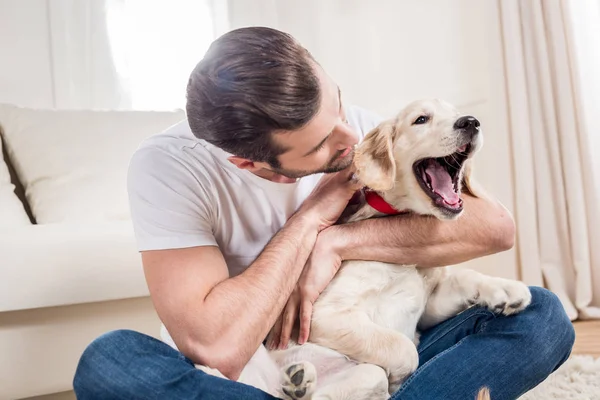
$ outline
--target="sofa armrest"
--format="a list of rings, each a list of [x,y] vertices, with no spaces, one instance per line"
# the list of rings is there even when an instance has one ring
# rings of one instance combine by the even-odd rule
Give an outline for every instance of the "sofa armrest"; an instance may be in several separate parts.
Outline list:
[[[128,221],[80,225],[66,224],[30,225],[10,231],[0,231],[0,270],[2,274],[0,281],[0,312],[129,298],[147,296],[148,292],[141,263],[141,258],[136,248],[132,224]]]

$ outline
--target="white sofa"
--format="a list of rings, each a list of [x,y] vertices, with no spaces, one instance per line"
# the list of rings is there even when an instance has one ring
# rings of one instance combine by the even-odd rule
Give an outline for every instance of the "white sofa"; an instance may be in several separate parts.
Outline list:
[[[186,118],[182,110],[158,112],[129,111],[43,110],[0,104],[0,135],[4,146],[0,163],[0,399],[18,399],[70,390],[77,361],[85,346],[97,336],[109,330],[121,328],[134,329],[155,336],[159,335],[159,322],[149,299],[129,217],[126,187],[126,174],[130,156],[142,139]]]

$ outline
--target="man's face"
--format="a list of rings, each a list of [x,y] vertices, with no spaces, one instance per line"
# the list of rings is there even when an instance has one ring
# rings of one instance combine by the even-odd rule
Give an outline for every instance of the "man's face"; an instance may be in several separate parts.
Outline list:
[[[268,167],[274,172],[290,178],[298,178],[317,173],[328,173],[340,171],[350,166],[354,157],[353,146],[358,143],[358,135],[347,123],[339,88],[325,73],[320,66],[315,66],[320,81],[321,93],[321,103],[319,112],[306,126],[299,130],[274,134],[274,141],[289,150],[279,156],[280,168]]]

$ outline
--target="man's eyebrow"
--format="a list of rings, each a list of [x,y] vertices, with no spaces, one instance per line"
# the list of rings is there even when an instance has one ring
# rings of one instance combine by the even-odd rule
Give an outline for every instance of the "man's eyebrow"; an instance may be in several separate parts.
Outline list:
[[[307,157],[308,156],[319,150],[321,146],[325,143],[332,133],[331,131],[321,142],[303,156],[303,157]],[[338,95],[339,107],[340,113],[342,109],[341,94],[341,90],[339,86],[338,87]]]

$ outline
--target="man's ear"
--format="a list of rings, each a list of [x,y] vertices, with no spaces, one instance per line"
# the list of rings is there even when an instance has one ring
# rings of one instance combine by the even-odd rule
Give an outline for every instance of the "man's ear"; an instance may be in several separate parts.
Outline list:
[[[260,170],[264,168],[264,163],[260,163],[254,162],[248,159],[236,156],[231,156],[227,158],[230,162],[236,166],[241,169],[245,169],[251,171],[255,171]]]
[[[474,171],[474,166],[473,159],[469,159],[465,161],[463,176],[462,178],[463,184],[463,191],[465,187],[469,193],[473,196],[479,198],[487,198],[488,196],[484,189],[482,188],[474,178],[473,169]]]
[[[358,145],[355,154],[354,163],[356,171],[356,175],[361,183],[370,188],[377,191],[383,191],[390,190],[394,185],[396,177],[396,165],[393,153],[393,142],[394,124],[391,122],[384,122],[375,128],[366,135],[362,143]]]

